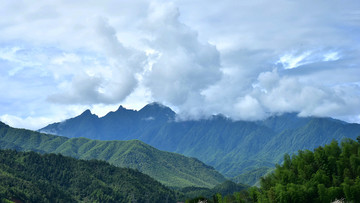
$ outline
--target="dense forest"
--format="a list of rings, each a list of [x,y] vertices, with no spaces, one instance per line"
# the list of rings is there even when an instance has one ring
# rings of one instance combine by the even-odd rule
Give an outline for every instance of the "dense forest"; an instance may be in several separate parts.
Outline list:
[[[301,150],[290,158],[289,154],[284,156],[284,161],[282,165],[277,165],[274,171],[261,179],[259,188],[255,187],[224,196],[220,194],[214,194],[211,198],[200,196],[192,199],[188,199],[187,202],[197,202],[200,200],[207,200],[207,202],[222,203],[249,202],[278,202],[282,203],[293,202],[322,202],[326,203],[338,200],[345,202],[360,202],[360,136],[356,141],[349,139],[344,139],[339,145],[337,141],[333,141],[328,145],[316,148],[314,151],[305,150]]]
[[[190,187],[185,187],[178,191],[185,199],[199,199],[199,197],[207,198],[211,199],[214,195],[215,194],[218,196],[230,196],[235,193],[242,191],[245,191],[250,187],[247,185],[237,183],[233,183],[235,182],[228,180],[218,185],[217,184],[214,188],[208,189],[210,188]]]
[[[115,167],[104,161],[92,160],[78,160],[74,158],[63,156],[59,154],[47,154],[43,155],[33,152],[19,152],[12,150],[0,150],[0,196],[1,202],[107,202],[175,202],[175,193],[150,177],[137,171],[132,169]]]
[[[316,148],[313,152],[307,150],[299,152],[291,158],[289,155],[285,155],[284,162],[281,166],[277,166],[275,171],[271,175],[267,176],[261,180],[261,187],[259,191],[252,191],[253,198],[259,202],[328,202],[341,199],[348,201],[360,202],[360,137],[358,137],[358,142],[350,139],[346,139],[340,143],[340,147],[336,141],[331,142],[331,144]]]
[[[180,188],[189,186],[206,187],[211,188],[218,184],[222,183],[226,180],[221,174],[211,167],[194,158],[190,158],[179,154],[161,151],[138,140],[120,141],[106,141],[92,140],[85,138],[69,138],[41,133],[29,130],[13,128],[1,122],[0,123],[0,149],[15,149],[19,151],[34,151],[42,153],[59,153],[63,155],[85,160],[96,159],[103,160],[120,167],[127,167],[135,169],[152,177],[167,186]]]
[[[346,139],[339,144],[335,141],[323,147],[318,147],[313,151],[301,150],[293,156],[285,155],[283,165],[277,165],[274,171],[261,179],[260,186],[247,189],[246,185],[237,184],[227,181],[211,189],[206,188],[188,187],[175,192],[167,188],[150,177],[132,169],[118,168],[104,161],[92,160],[79,160],[57,154],[47,154],[41,155],[34,152],[19,152],[12,150],[0,150],[0,197],[2,202],[12,201],[37,202],[125,202],[133,201],[142,202],[172,202],[176,200],[183,200],[187,198],[186,202],[197,202],[201,200],[217,203],[254,202],[329,202],[337,200],[342,200],[348,202],[359,202],[360,198],[360,136],[357,141]]]
[[[235,192],[245,190],[248,186],[241,184],[237,184],[231,181],[227,181],[212,188],[188,187],[183,188],[177,191],[172,191],[148,176],[132,169],[115,167],[103,161],[93,160],[79,160],[58,154],[46,154],[42,155],[35,152],[18,152],[14,150],[0,150],[0,202],[109,202],[167,202],[182,201],[193,198],[199,195],[210,197],[214,194],[218,196],[231,194]]]

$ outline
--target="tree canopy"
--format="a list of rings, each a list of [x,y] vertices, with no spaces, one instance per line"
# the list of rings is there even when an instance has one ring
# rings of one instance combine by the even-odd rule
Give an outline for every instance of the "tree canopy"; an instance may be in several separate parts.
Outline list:
[[[19,152],[12,150],[0,150],[0,200],[3,202],[9,201],[28,202],[127,202],[131,201],[144,202],[171,202],[175,201],[175,193],[150,177],[137,171],[132,169],[115,167],[104,161],[94,160],[78,160],[74,158],[63,156],[59,154],[47,154],[43,155],[33,152]]]
[[[308,150],[301,151],[291,157],[288,155],[284,155],[284,161],[282,165],[277,165],[275,171],[269,175],[261,179],[261,186],[259,190],[252,188],[251,193],[254,201],[261,202],[328,202],[341,199],[348,201],[360,202],[360,143],[350,139],[344,139],[339,146],[337,141],[333,141],[328,145],[316,148],[313,152]]]

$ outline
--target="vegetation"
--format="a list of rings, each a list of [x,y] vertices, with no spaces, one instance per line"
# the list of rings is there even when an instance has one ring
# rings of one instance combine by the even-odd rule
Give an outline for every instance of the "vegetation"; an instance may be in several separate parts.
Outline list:
[[[351,124],[328,118],[299,118],[294,114],[287,114],[270,118],[264,121],[254,122],[231,121],[221,116],[216,116],[209,120],[177,122],[171,122],[169,111],[165,110],[166,114],[159,113],[153,116],[151,108],[161,108],[152,106],[147,113],[127,110],[122,108],[100,119],[111,129],[117,129],[119,138],[127,138],[133,136],[163,149],[179,152],[189,155],[194,155],[219,168],[229,176],[242,173],[242,176],[237,176],[233,180],[246,180],[252,182],[275,163],[283,160],[283,165],[277,165],[273,172],[261,179],[260,188],[254,187],[244,191],[238,183],[226,182],[221,186],[213,187],[225,179],[212,168],[195,159],[160,151],[138,140],[126,141],[105,141],[91,140],[84,138],[68,138],[12,128],[0,122],[0,147],[21,150],[34,150],[42,153],[47,152],[60,153],[82,159],[103,159],[115,164],[136,168],[149,174],[162,182],[175,188],[188,187],[181,190],[177,195],[188,198],[187,202],[196,202],[200,200],[212,202],[328,202],[341,199],[350,202],[358,202],[360,198],[360,136],[357,142],[348,138],[354,139],[360,133],[360,124]],[[96,121],[94,125],[98,125],[98,121],[90,112],[86,112],[75,119],[84,122],[85,117],[93,117]],[[69,120],[61,125],[71,131],[70,124],[76,126],[76,122]],[[281,157],[284,152],[293,154],[299,149],[298,154]],[[119,127],[112,128],[117,121]],[[60,123],[54,129],[60,130]],[[115,120],[122,117],[125,121]],[[339,147],[338,140],[343,140]],[[264,167],[258,170],[253,170],[259,167]],[[112,122],[105,122],[108,118]],[[64,191],[64,198],[68,194]],[[8,183],[15,181],[11,179]]]
[[[237,184],[231,181],[228,180],[224,182],[215,186],[215,187],[211,189],[207,188],[195,187],[186,187],[181,189],[180,191],[183,196],[188,199],[204,198],[211,199],[215,193],[223,196],[227,196],[231,195],[236,192],[242,191],[247,189],[249,186],[242,184]]]
[[[330,202],[336,200],[344,199],[348,202],[360,202],[360,143],[350,139],[342,141],[340,147],[336,141],[334,141],[324,147],[318,147],[312,152],[308,150],[300,151],[297,155],[293,155],[291,159],[289,155],[285,155],[284,162],[281,166],[278,165],[273,173],[261,179],[261,186],[259,190],[252,188],[250,195],[256,202]]]
[[[326,203],[338,200],[341,202],[360,202],[360,135],[356,141],[349,139],[343,140],[339,146],[337,141],[332,141],[331,144],[316,148],[313,152],[308,150],[301,151],[291,157],[286,154],[282,165],[277,165],[275,170],[267,176],[261,178],[260,187],[252,187],[247,190],[241,190],[225,195],[218,192],[209,197],[210,195],[199,192],[198,196],[188,198],[186,202],[196,202],[205,200],[209,203],[231,203],[254,202],[278,202],[282,203],[293,202],[322,202]]]
[[[360,132],[360,125],[347,123],[329,118],[319,118],[313,117],[303,118],[297,117],[296,113],[290,113],[271,117],[265,120],[256,122],[234,121],[223,116],[214,116],[208,119],[193,121],[181,121],[174,122],[176,115],[171,109],[155,103],[146,106],[138,111],[128,110],[121,107],[116,111],[99,118],[88,111],[79,116],[60,123],[52,124],[40,130],[50,133],[71,137],[83,137],[107,140],[125,140],[138,139],[150,145],[162,150],[184,154],[191,157],[195,157],[207,164],[212,166],[227,177],[233,178],[241,174],[251,175],[246,184],[256,182],[259,172],[252,173],[255,169],[267,167],[273,168],[278,163],[282,163],[284,153],[294,154],[299,150],[311,150],[329,143],[333,140],[341,141],[344,137],[355,139]],[[243,181],[243,177],[238,180]]]
[[[19,152],[12,150],[0,150],[0,198],[1,202],[100,202],[128,202],[136,200],[138,202],[175,202],[175,193],[150,177],[132,169],[120,168],[111,165],[104,161],[92,160],[78,160],[74,158],[66,157],[59,154],[47,154],[43,155],[33,152]]]
[[[92,140],[84,138],[69,138],[40,133],[28,130],[12,128],[0,122],[0,149],[14,149],[24,151],[34,151],[44,153],[59,153],[64,155],[86,160],[95,159],[104,160],[116,166],[133,168],[149,175],[164,184],[176,188],[180,188],[189,186],[206,187],[211,188],[220,183],[224,182],[225,178],[211,167],[206,165],[195,158],[189,158],[178,154],[161,151],[154,148],[138,140],[124,141],[106,141]]]
[[[232,193],[225,196],[219,193],[213,193],[213,195],[211,197],[199,196],[192,198],[187,199],[185,202],[188,203],[199,203],[200,201],[210,203],[249,203],[253,202],[251,198],[250,197],[249,193],[247,190],[243,190],[241,191]]]
[[[272,170],[272,168],[266,167],[262,167],[258,168],[242,174],[231,179],[237,183],[241,183],[246,184],[252,186],[258,186],[261,177],[262,177],[268,173]]]

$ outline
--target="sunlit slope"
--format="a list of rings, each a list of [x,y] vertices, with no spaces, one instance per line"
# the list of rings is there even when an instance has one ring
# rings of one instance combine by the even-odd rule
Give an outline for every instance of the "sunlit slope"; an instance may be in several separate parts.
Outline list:
[[[212,187],[224,181],[224,177],[211,167],[206,165],[195,158],[190,158],[174,153],[161,151],[142,142],[137,140],[123,141],[106,141],[92,140],[85,138],[69,138],[40,133],[28,130],[12,128],[0,122],[0,148],[5,149],[30,150],[45,153],[57,153],[81,159],[98,159],[107,161],[115,166],[128,167],[136,169],[152,177],[168,186],[179,187],[191,186]]]

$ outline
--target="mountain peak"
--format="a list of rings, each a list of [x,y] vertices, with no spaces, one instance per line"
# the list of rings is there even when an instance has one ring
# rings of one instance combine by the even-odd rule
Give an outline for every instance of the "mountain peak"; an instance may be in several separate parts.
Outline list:
[[[128,109],[124,108],[121,104],[118,109],[115,111],[119,111],[126,110]]]
[[[8,125],[0,121],[0,127],[8,127]]]
[[[121,105],[119,107],[115,112],[116,113],[126,113],[124,112],[131,113],[136,112],[136,111],[132,109],[128,109]]]
[[[151,117],[152,119],[157,118],[162,118],[167,120],[172,119],[175,117],[175,112],[173,111],[168,107],[162,104],[157,102],[152,102],[154,103],[150,103],[142,108],[139,112],[140,113],[141,113],[144,118],[149,118]]]
[[[88,109],[84,111],[81,115],[92,115],[91,111]]]
[[[151,103],[150,103],[146,106],[153,106],[163,108],[168,108],[168,107],[164,105],[159,102],[153,102]]]
[[[170,108],[158,102],[154,102],[150,103],[143,107],[140,111],[149,110],[165,111],[169,111],[173,112]]]
[[[159,109],[157,110],[166,109],[170,109],[172,111],[170,108],[158,102],[154,102],[150,103],[143,107],[140,111],[144,109]]]
[[[92,113],[89,109],[88,109],[83,112],[83,113],[76,117],[74,118],[92,117],[99,117],[97,115],[93,114]]]

